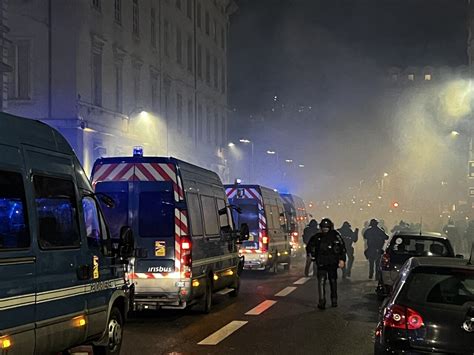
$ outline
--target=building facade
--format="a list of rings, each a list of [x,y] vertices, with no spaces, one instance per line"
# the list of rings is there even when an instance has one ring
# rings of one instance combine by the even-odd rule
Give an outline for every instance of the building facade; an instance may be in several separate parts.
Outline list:
[[[101,156],[130,155],[134,145],[143,145],[146,155],[169,155],[213,169],[225,178],[226,169],[221,149],[227,138],[227,56],[229,17],[236,7],[232,0],[27,0],[10,4],[9,19],[12,25],[9,37],[12,42],[8,55],[13,68],[9,83],[7,112],[42,120],[60,130],[70,142],[84,165],[86,172],[90,173],[94,160]]]

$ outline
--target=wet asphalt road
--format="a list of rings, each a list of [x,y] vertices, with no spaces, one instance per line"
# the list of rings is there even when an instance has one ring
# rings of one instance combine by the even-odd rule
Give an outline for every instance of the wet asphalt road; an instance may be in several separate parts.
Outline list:
[[[281,271],[277,274],[244,271],[240,294],[236,299],[225,296],[215,296],[213,300],[213,309],[209,315],[204,315],[192,310],[177,311],[169,310],[143,312],[130,318],[126,326],[121,354],[309,354],[373,354],[373,336],[379,304],[374,292],[376,283],[367,279],[367,264],[363,262],[356,262],[351,280],[347,281],[339,280],[339,307],[321,311],[316,308],[317,288],[315,279],[311,278],[303,284],[293,284],[301,279],[303,267],[301,262],[292,264],[290,271]],[[268,300],[277,302],[259,315],[244,315],[250,310]],[[198,345],[202,340],[213,343],[219,342],[215,345]],[[234,332],[223,339],[223,332],[229,329]],[[218,330],[217,336],[207,338]],[[279,296],[275,295],[283,290]]]

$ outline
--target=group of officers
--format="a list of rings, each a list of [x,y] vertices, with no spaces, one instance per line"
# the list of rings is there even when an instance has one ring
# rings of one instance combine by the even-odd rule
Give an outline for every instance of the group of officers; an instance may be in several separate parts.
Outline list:
[[[313,218],[303,232],[303,240],[306,246],[306,255],[305,276],[309,276],[311,264],[314,263],[313,269],[318,283],[318,293],[319,297],[318,308],[322,310],[326,308],[326,284],[329,279],[331,307],[337,307],[337,274],[338,268],[342,268],[342,274],[344,279],[351,277],[351,272],[354,260],[354,243],[358,242],[359,228],[353,230],[349,222],[344,222],[340,229],[335,230],[333,221],[327,218],[323,218],[319,224]],[[363,237],[366,241],[366,248],[364,253],[369,263],[369,278],[373,280],[374,274],[377,280],[379,271],[377,267],[385,241],[390,237],[378,226],[379,222],[375,219],[371,219],[368,227],[363,230]]]

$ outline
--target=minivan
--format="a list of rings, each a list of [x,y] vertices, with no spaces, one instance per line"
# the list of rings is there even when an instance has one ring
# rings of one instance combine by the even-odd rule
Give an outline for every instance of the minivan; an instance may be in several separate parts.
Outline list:
[[[120,350],[123,326],[128,310],[128,287],[124,277],[123,260],[132,253],[133,239],[127,226],[122,226],[117,248],[113,248],[109,234],[98,200],[109,201],[106,197],[96,195],[71,147],[57,131],[41,122],[0,113],[0,318],[0,351],[10,354],[34,354],[57,353],[82,344],[93,344],[95,352],[117,354]]]
[[[115,200],[117,207],[106,211],[106,218],[112,227],[112,236],[117,238],[119,225],[131,225],[135,238],[135,255],[130,261],[127,274],[133,289],[133,310],[168,308],[181,309],[194,305],[206,314],[210,311],[212,303],[212,295],[216,293],[237,296],[240,285],[240,275],[243,265],[238,253],[237,243],[246,236],[245,225],[241,234],[235,230],[231,211],[221,180],[216,173],[174,158],[143,156],[142,150],[138,149],[132,157],[99,158],[94,165],[92,179],[96,193],[105,193]]]

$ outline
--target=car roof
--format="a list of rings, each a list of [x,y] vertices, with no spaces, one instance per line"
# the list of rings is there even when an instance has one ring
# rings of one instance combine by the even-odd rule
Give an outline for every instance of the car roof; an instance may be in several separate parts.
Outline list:
[[[471,270],[474,270],[474,265],[470,264],[468,260],[464,259],[448,257],[412,257],[412,264],[413,268],[420,267],[453,267]]]
[[[398,231],[393,234],[393,237],[399,236],[401,237],[405,236],[412,237],[420,237],[435,238],[446,239],[448,238],[444,235],[440,233],[435,232],[431,232],[419,231]]]

